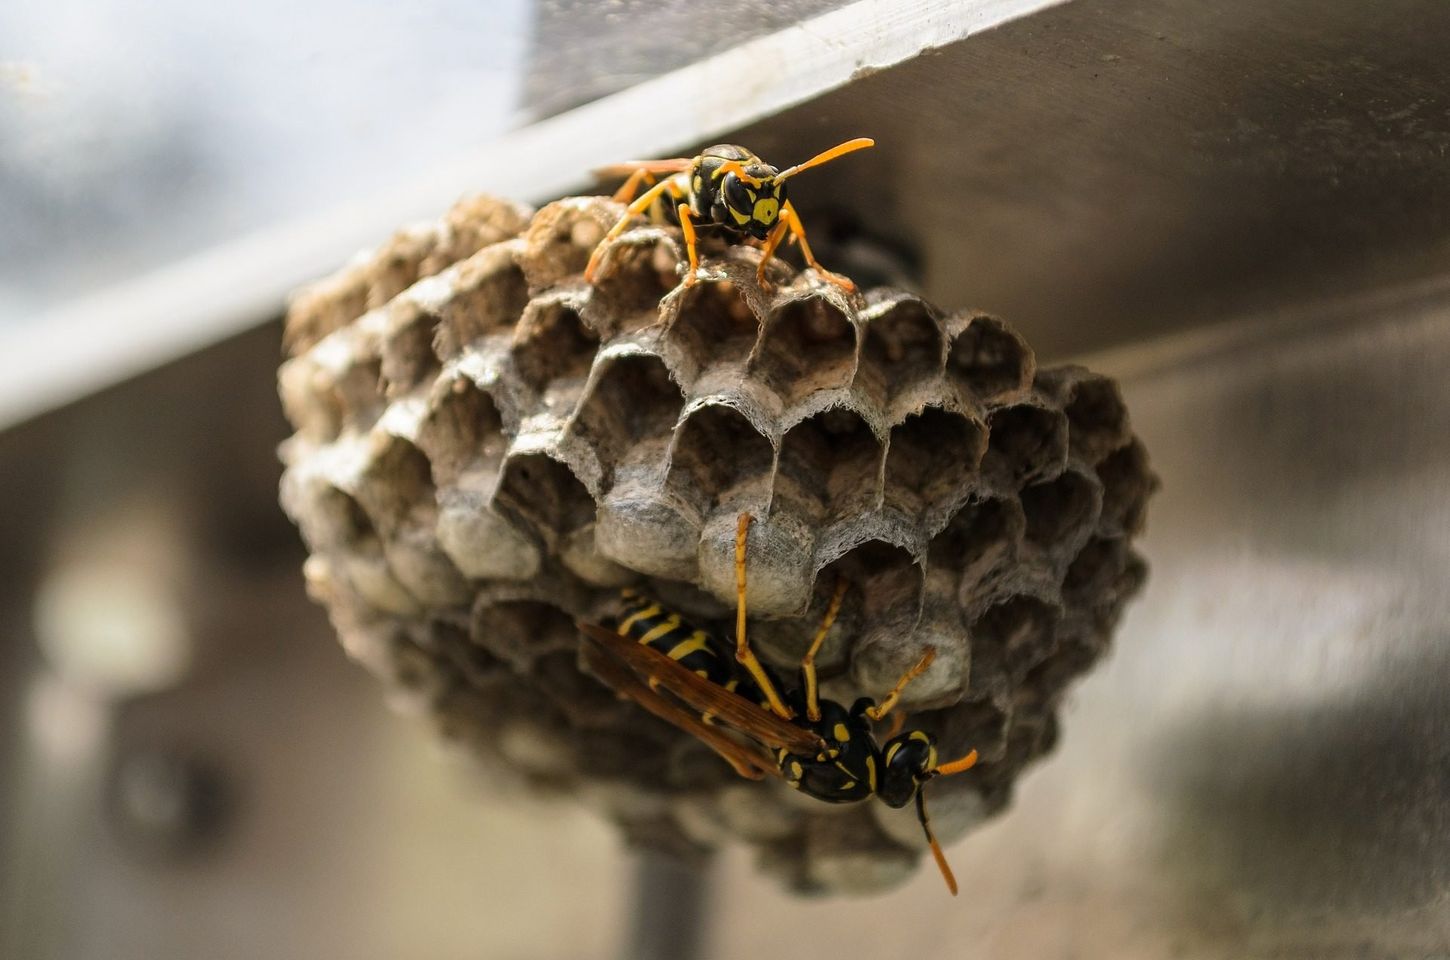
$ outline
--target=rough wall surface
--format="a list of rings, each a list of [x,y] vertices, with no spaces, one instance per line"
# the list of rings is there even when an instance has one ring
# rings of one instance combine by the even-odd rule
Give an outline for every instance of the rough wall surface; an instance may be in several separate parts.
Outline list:
[[[698,283],[678,287],[679,233],[646,225],[623,234],[605,255],[595,286],[582,281],[584,261],[622,209],[604,198],[567,198],[536,212],[478,197],[459,204],[438,226],[410,231],[297,297],[289,317],[280,394],[297,433],[283,445],[282,501],[309,545],[308,588],[328,610],[347,651],[383,681],[393,702],[429,712],[445,737],[517,771],[537,787],[583,794],[619,822],[631,840],[693,855],[733,839],[757,846],[761,864],[798,890],[879,890],[911,875],[924,844],[913,814],[874,802],[836,807],[796,794],[778,782],[744,782],[695,739],[621,701],[582,668],[575,618],[601,619],[616,607],[619,588],[630,584],[731,637],[736,518],[754,514],[749,554],[751,634],[758,653],[790,676],[839,577],[851,582],[840,617],[818,659],[826,696],[879,696],[931,645],[939,655],[903,698],[910,724],[936,733],[946,758],[977,748],[983,761],[973,770],[928,786],[934,827],[945,842],[1007,806],[1017,774],[1052,747],[1063,691],[1105,651],[1124,603],[1141,586],[1146,568],[1131,547],[1155,482],[1114,382],[1077,367],[1038,369],[1030,347],[1002,320],[974,313],[946,313],[902,291],[873,290],[855,298],[777,263],[770,291],[756,284],[754,248],[710,248]]]

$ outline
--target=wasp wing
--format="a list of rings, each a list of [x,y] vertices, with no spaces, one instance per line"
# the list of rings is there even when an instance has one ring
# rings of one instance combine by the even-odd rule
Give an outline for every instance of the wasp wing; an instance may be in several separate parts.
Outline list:
[[[604,178],[624,177],[641,170],[654,174],[672,174],[688,170],[694,158],[673,158],[647,161],[627,161],[596,168],[592,171],[597,177]]]
[[[766,773],[779,775],[779,771],[769,755],[759,748],[733,739],[718,728],[711,728],[688,710],[656,692],[643,682],[624,664],[594,645],[585,649],[586,662],[599,678],[619,694],[632,700],[651,713],[702,741],[729,763],[741,777],[760,781]]]
[[[825,743],[813,733],[784,719],[698,675],[666,656],[614,631],[595,624],[580,622],[577,627],[594,643],[627,665],[636,675],[653,681],[694,709],[714,717],[771,748],[784,748],[793,753],[813,755],[825,749]]]

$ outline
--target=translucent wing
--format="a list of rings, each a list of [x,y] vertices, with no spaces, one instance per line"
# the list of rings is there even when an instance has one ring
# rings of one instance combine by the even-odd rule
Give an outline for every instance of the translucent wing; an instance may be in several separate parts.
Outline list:
[[[614,631],[595,624],[579,623],[579,629],[595,644],[625,664],[639,677],[654,680],[661,687],[702,714],[710,714],[720,721],[773,749],[783,747],[793,753],[812,755],[825,750],[825,743],[814,734],[709,681],[662,654]]]
[[[779,775],[777,767],[764,751],[733,739],[720,730],[704,724],[699,717],[653,690],[622,663],[596,646],[588,646],[585,651],[586,662],[603,681],[618,693],[632,700],[655,715],[699,739],[725,759],[741,776],[759,781],[767,773]]]
[[[611,178],[627,176],[640,170],[655,174],[671,174],[687,170],[693,162],[693,158],[673,158],[648,161],[626,161],[594,169],[592,173],[601,178]]]

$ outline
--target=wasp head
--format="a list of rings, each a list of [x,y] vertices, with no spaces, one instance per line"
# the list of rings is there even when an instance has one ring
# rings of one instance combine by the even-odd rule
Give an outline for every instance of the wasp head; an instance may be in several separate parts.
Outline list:
[[[771,166],[760,164],[745,168],[743,177],[734,172],[726,173],[721,184],[721,196],[735,226],[743,232],[762,241],[776,225],[786,198],[785,184],[776,180],[777,170]]]
[[[879,797],[892,808],[902,808],[913,799],[922,785],[932,778],[937,758],[934,738],[920,729],[902,733],[887,742],[882,749],[884,771],[877,792]]]

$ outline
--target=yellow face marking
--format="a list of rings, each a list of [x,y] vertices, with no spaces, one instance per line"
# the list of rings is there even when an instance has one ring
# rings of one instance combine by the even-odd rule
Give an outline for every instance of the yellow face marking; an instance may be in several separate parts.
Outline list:
[[[896,753],[901,749],[902,745],[900,742],[892,743],[885,756],[884,761],[889,767]]]
[[[758,199],[754,204],[752,216],[754,220],[767,224],[773,223],[777,218],[780,207],[779,201],[772,197]]]
[[[875,760],[874,756],[868,755],[866,762],[868,774],[868,781],[870,789],[873,794],[877,792],[877,773]]]
[[[702,191],[704,186],[702,177],[697,172],[692,181],[693,192],[697,194]]]
[[[678,614],[672,614],[659,625],[648,631],[640,638],[639,643],[648,644],[678,629],[680,625],[680,618]]]
[[[619,623],[617,631],[622,634],[626,633],[633,624],[642,619],[650,619],[658,615],[662,612],[661,607],[656,603],[631,614]]]
[[[835,740],[843,743],[847,742],[850,738],[849,732],[845,724],[841,723],[837,723],[834,727],[832,732]]]
[[[790,779],[793,781],[799,781],[803,775],[803,769],[801,764],[797,761],[793,761],[790,765]]]
[[[727,208],[735,221],[742,226],[750,221],[751,218],[749,214],[740,212],[731,207],[727,203]]]

